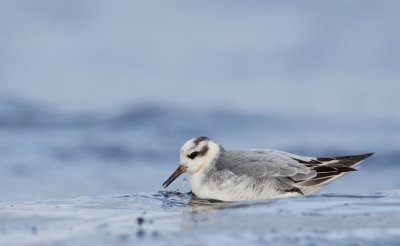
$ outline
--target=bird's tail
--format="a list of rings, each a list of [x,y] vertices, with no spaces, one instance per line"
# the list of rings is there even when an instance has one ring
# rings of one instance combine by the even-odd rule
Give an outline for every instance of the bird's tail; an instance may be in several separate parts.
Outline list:
[[[296,183],[296,187],[300,188],[304,194],[314,194],[318,192],[325,186],[329,183],[343,176],[349,172],[357,171],[356,167],[365,159],[374,154],[372,153],[365,154],[350,156],[345,156],[328,158],[324,157],[317,158],[306,164],[311,169],[316,171],[317,175],[311,179],[303,181]]]

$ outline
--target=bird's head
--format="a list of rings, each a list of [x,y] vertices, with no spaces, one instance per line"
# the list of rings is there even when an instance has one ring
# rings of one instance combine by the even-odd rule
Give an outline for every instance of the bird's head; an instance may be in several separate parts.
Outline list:
[[[180,165],[176,171],[163,183],[163,186],[166,187],[171,183],[179,176],[183,173],[187,172],[192,175],[202,170],[212,163],[216,159],[223,149],[219,144],[212,140],[206,137],[202,136],[203,137],[194,138],[187,141],[182,147],[180,153]]]

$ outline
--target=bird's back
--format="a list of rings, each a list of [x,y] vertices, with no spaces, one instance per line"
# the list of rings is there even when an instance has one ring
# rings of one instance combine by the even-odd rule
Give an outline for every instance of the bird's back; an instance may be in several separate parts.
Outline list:
[[[242,200],[271,198],[313,194],[317,192],[326,185],[336,179],[351,171],[356,171],[355,167],[363,160],[373,154],[368,154],[352,156],[346,156],[331,158],[314,158],[295,155],[290,153],[265,149],[267,150],[230,150],[222,152],[220,156],[216,159],[214,165],[203,178],[204,189],[207,189],[207,196],[214,196],[215,199],[224,198],[219,200]]]

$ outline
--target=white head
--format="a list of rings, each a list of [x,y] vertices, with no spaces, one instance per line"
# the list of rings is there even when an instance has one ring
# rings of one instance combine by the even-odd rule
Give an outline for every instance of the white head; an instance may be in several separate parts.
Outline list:
[[[191,175],[203,170],[213,162],[220,154],[223,149],[219,144],[212,140],[204,136],[200,137],[191,139],[184,144],[181,149],[180,154],[180,165],[176,171],[164,182],[163,186],[166,187],[176,179],[181,173],[187,172],[191,174]]]

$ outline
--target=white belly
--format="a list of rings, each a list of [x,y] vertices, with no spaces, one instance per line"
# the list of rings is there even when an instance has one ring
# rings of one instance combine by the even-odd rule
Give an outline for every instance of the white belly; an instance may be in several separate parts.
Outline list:
[[[249,183],[249,179],[245,177],[239,177],[230,175],[225,177],[221,177],[220,182],[216,182],[211,179],[207,179],[204,183],[203,176],[203,172],[198,172],[190,176],[190,181],[192,192],[198,197],[204,199],[213,199],[223,201],[232,201],[251,200],[273,198],[280,198],[284,197],[295,196],[299,193],[282,193],[271,187],[270,188],[268,183],[258,184],[264,186],[254,189]]]

